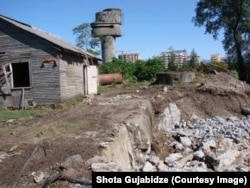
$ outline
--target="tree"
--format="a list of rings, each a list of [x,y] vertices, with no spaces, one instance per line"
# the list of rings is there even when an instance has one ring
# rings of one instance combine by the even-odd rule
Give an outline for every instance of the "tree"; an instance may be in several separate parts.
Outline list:
[[[191,69],[192,68],[196,68],[199,63],[198,55],[197,54],[194,49],[191,51],[189,63]]]
[[[168,63],[168,70],[175,71],[178,69],[177,65],[176,64],[176,56],[174,52],[174,50],[172,46],[169,47]]]
[[[181,68],[182,71],[188,71],[193,70],[197,68],[198,68],[200,63],[199,58],[197,54],[194,49],[191,51],[190,58],[188,61],[184,62]]]
[[[91,31],[91,27],[89,23],[83,23],[77,26],[78,27],[73,28],[73,34],[76,35],[76,45],[81,48],[85,49],[87,51],[96,55],[100,55],[100,44],[101,42],[99,38],[96,38],[92,37]]]
[[[239,74],[239,79],[245,81],[247,77],[246,64],[245,65],[244,53],[249,53],[250,47],[250,8],[250,0],[200,0],[196,5],[195,11],[196,13],[195,17],[193,17],[193,21],[195,25],[200,27],[205,25],[205,33],[212,34],[213,38],[217,39],[220,31],[224,30],[224,38],[222,42],[224,48],[228,55],[235,58],[237,62],[237,67]]]

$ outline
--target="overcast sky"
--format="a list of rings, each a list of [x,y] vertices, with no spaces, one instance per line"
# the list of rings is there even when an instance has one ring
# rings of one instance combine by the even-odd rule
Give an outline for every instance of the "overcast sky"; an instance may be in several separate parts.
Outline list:
[[[204,34],[205,30],[204,28],[195,27],[192,19],[195,15],[195,6],[198,0],[0,0],[0,14],[28,24],[50,33],[59,36],[68,42],[75,44],[75,37],[73,34],[72,29],[82,23],[90,23],[94,22],[96,13],[108,8],[117,8],[122,10],[122,36],[116,39],[115,49],[118,55],[119,51],[126,53],[140,53],[141,59],[147,59],[158,55],[162,52],[168,51],[169,47],[173,47],[174,50],[186,50],[188,54],[194,49],[202,59],[210,59],[211,54],[219,53],[223,58],[225,55],[221,41],[222,37],[215,41],[210,34]]]

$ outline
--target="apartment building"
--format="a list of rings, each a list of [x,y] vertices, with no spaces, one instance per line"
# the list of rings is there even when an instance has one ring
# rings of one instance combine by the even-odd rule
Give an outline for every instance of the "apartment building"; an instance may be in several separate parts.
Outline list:
[[[139,53],[123,53],[119,55],[118,54],[118,59],[125,60],[123,61],[135,63],[138,59],[139,60],[140,57]]]
[[[176,51],[162,52],[160,55],[160,56],[162,59],[166,69],[168,68],[168,64],[172,57],[174,58],[174,61],[178,68],[181,68],[183,65],[187,60],[187,54],[186,50],[174,50]]]

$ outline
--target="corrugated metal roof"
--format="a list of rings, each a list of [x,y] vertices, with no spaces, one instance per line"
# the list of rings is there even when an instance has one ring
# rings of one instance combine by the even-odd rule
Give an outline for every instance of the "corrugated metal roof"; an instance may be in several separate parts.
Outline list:
[[[22,29],[39,37],[61,48],[65,50],[68,50],[74,53],[84,55],[86,54],[92,57],[99,59],[94,55],[74,45],[67,42],[61,38],[57,36],[47,32],[41,30],[37,28],[32,26],[18,21],[11,18],[5,17],[7,16],[0,15],[0,18],[16,26],[17,27]]]

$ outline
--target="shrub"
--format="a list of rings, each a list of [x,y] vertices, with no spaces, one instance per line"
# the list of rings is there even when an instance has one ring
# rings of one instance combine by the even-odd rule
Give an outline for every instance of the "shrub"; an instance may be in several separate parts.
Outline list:
[[[210,69],[214,69],[219,72],[228,72],[228,67],[226,63],[222,62],[211,62],[207,64],[208,68]]]
[[[137,62],[133,63],[128,62],[114,58],[112,62],[104,63],[99,66],[98,70],[100,74],[116,73],[120,73],[123,77],[125,81],[125,82],[132,83],[136,81],[149,81],[153,80],[156,74],[156,73],[165,71],[164,70],[164,65],[161,59],[154,57],[156,58],[151,58],[146,61],[142,60],[138,60]]]
[[[238,73],[237,70],[230,70],[229,69],[228,74],[237,79],[239,79]]]
[[[136,62],[136,67],[134,76],[136,77],[138,81],[152,81],[155,77],[155,75],[159,72],[163,72],[165,68],[163,63],[161,59],[157,58],[151,58],[144,62],[140,61],[141,62]]]
[[[130,80],[134,73],[134,69],[135,69],[133,64],[132,63],[128,63],[122,60],[120,60],[115,58],[111,61],[113,62],[109,62],[101,64],[98,68],[99,73],[102,74],[116,73],[120,73],[123,77],[126,80]]]

